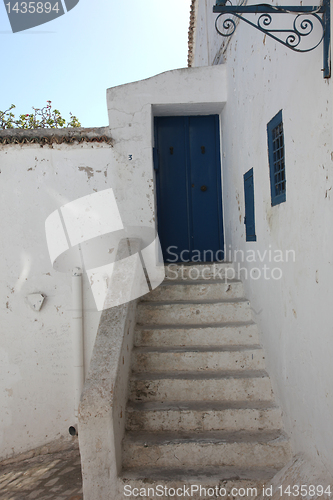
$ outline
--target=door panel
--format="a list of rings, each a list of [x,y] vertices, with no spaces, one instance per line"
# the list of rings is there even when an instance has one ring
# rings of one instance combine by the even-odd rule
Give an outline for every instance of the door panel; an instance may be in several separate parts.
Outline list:
[[[219,212],[218,208],[219,204],[219,194],[221,190],[220,169],[216,167],[220,164],[219,157],[219,148],[216,143],[216,127],[218,124],[218,117],[214,116],[198,116],[196,117],[190,117],[189,124],[191,179],[192,237],[192,250],[197,250],[203,254],[206,250],[206,258],[202,257],[203,260],[208,260],[209,249],[215,252],[221,248],[220,243],[220,235]],[[213,257],[209,260],[216,260]]]
[[[155,163],[157,191],[157,208],[158,230],[165,261],[207,261],[222,260],[223,238],[220,164],[219,147],[218,116],[166,117],[155,118],[155,147],[157,151]]]
[[[166,117],[159,121],[158,128],[158,157],[159,163],[157,173],[159,184],[157,204],[158,216],[158,228],[164,259],[165,260],[168,253],[166,248],[173,247],[171,251],[177,253],[177,260],[179,260],[179,253],[184,249],[189,248],[189,229],[187,188],[188,184],[186,149],[186,143],[185,124],[183,119],[171,117]]]

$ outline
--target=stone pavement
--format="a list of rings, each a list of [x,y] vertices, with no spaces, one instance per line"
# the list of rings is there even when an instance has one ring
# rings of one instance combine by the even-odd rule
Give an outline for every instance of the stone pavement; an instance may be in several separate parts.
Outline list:
[[[0,466],[0,500],[83,500],[82,488],[81,468],[79,450],[76,448],[70,450],[44,455],[39,455],[33,458],[13,463],[8,465]]]

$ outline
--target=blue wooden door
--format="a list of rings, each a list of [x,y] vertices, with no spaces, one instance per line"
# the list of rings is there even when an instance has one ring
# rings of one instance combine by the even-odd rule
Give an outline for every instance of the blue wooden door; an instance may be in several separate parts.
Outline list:
[[[221,187],[220,149],[219,140],[219,123],[217,114],[208,116],[172,117],[155,117],[155,144],[154,167],[156,171],[157,197],[157,208],[158,230],[165,262],[188,261],[212,261],[223,260],[223,233]]]

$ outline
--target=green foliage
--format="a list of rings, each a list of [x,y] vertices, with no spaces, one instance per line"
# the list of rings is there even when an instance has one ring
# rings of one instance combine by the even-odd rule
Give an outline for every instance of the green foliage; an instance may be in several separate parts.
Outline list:
[[[75,127],[81,127],[81,124],[75,115],[70,114],[70,119],[66,126],[66,120],[61,115],[60,111],[56,109],[52,110],[51,101],[47,101],[47,105],[41,109],[32,107],[34,113],[26,114],[21,114],[17,120],[12,110],[16,107],[13,103],[6,111],[0,111],[0,129],[14,129],[12,128],[27,129],[52,128]]]

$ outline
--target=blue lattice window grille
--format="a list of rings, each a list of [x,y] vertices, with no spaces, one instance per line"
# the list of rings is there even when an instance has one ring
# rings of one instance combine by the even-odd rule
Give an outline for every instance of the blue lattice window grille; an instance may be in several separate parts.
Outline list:
[[[284,137],[283,130],[282,111],[281,109],[267,125],[268,149],[271,190],[271,201],[272,207],[286,201],[286,185],[285,162],[285,158]]]

